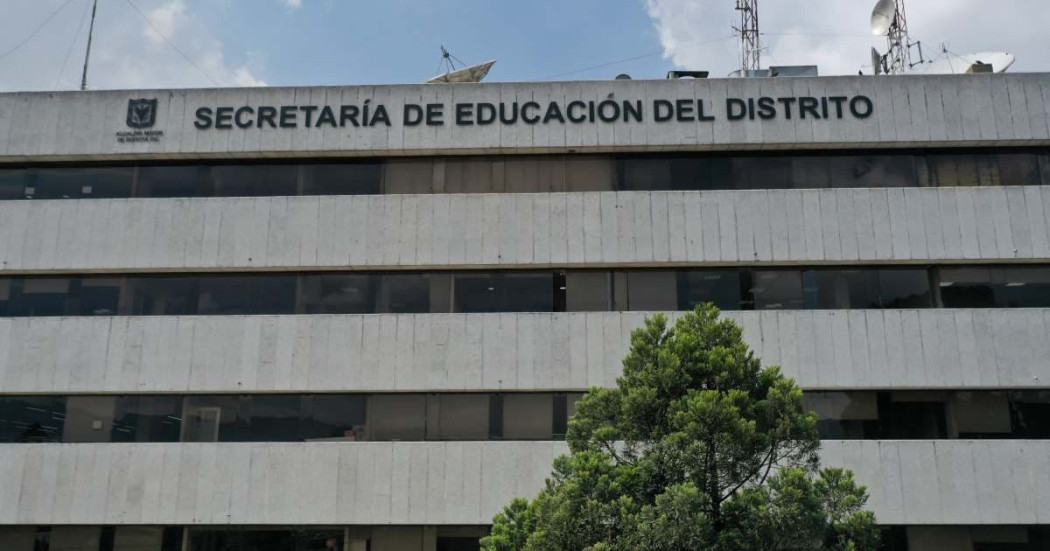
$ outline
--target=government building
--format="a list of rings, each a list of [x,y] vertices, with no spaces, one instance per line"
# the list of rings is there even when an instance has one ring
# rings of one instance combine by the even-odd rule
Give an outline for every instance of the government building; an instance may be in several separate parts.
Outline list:
[[[682,312],[711,301],[739,323],[756,354],[797,380],[819,419],[824,464],[851,468],[869,491],[887,551],[1050,551],[1050,74],[981,74],[952,76],[803,77],[73,92],[0,94],[0,548],[4,551],[474,551],[496,512],[513,497],[536,495],[559,454],[575,403],[589,387],[614,385],[631,331],[653,312]]]

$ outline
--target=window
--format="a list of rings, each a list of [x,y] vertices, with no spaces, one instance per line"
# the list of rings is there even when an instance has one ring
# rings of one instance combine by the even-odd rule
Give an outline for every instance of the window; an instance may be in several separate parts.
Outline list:
[[[474,393],[472,394],[432,394],[427,396],[427,440],[486,440],[489,435],[489,394]]]
[[[20,293],[13,293],[12,303],[9,308],[13,316],[59,316],[65,314],[67,301],[70,291],[70,278],[63,278],[44,277],[40,278],[27,278],[21,281]]]
[[[251,441],[252,434],[249,428],[251,397],[225,396],[189,396],[184,400],[182,438],[182,442]]]
[[[933,305],[929,274],[926,269],[880,269],[876,271],[878,280],[879,298],[880,307],[901,309],[906,308],[927,308]]]
[[[210,167],[204,166],[184,165],[186,166],[162,166],[140,167],[138,174],[138,189],[136,195],[142,197],[204,197],[211,196],[213,192],[211,180]]]
[[[1050,391],[1020,391],[1010,393],[1010,407],[1012,431],[1017,438],[1036,438],[1043,439],[1050,438]]]
[[[734,270],[700,270],[696,271],[678,271],[678,310],[691,310],[701,304],[710,302],[720,309],[727,310],[743,310],[745,302],[743,294],[745,290],[745,286],[742,272]]]
[[[66,415],[66,398],[51,396],[10,396],[0,398],[0,442],[40,443],[61,441]]]
[[[87,316],[96,315],[117,315],[120,298],[121,282],[118,278],[85,278],[79,281],[79,295],[76,308],[71,313],[75,315]]]
[[[340,528],[274,528],[254,527],[250,529],[211,528],[190,528],[189,533],[189,551],[325,551],[330,549],[343,550],[344,529]]]
[[[429,274],[385,274],[380,277],[379,305],[378,312],[383,313],[425,313],[431,310],[430,288],[431,284]]]
[[[1011,434],[1011,410],[1008,395],[1004,392],[956,392],[952,398],[952,410],[954,417],[956,431],[959,438],[975,439],[980,438],[1008,438]]]
[[[26,195],[26,170],[22,169],[0,169],[0,200],[24,199]]]
[[[879,414],[875,392],[814,392],[804,394],[804,401],[807,408],[818,416],[817,429],[822,439],[839,440],[877,438]]]
[[[751,292],[753,297],[755,309],[803,309],[804,304],[801,272],[791,270],[755,270],[752,276],[752,285]]]
[[[359,163],[329,164],[319,164],[307,165],[303,166],[304,180],[303,195],[347,195],[378,194],[382,193],[382,164],[375,162],[359,162]]]
[[[375,309],[374,277],[368,274],[354,275],[313,275],[302,276],[303,304],[302,310],[309,314],[332,314],[373,313]]]
[[[425,439],[426,431],[426,396],[422,394],[377,394],[370,397],[368,416],[368,440],[385,441],[417,441]]]
[[[502,430],[502,438],[506,440],[548,440],[553,438],[553,395],[544,393],[523,393],[519,394],[507,394],[503,396]]]
[[[1050,307],[1050,269],[1042,267],[1006,267],[1004,268],[941,268],[940,273],[940,286],[942,301],[945,307],[954,308],[987,308]]]
[[[111,433],[111,442],[178,442],[182,427],[182,398],[178,396],[125,396],[117,398]]]
[[[77,443],[88,442],[106,442],[110,441],[113,428],[115,409],[115,398],[111,396],[69,396],[66,401],[66,420],[63,433],[63,442]]]
[[[947,438],[947,413],[946,408],[947,396],[942,392],[913,392],[883,392],[878,394],[879,428],[881,437],[887,439],[940,439]]]
[[[465,272],[454,274],[453,287],[454,311],[467,313],[476,312],[552,312],[554,307],[554,274],[549,272],[545,273],[471,273]]]
[[[152,277],[128,277],[126,283],[131,299],[131,314],[136,315],[193,315],[197,313],[198,297],[198,289],[197,278],[193,277]]]
[[[312,396],[308,402],[310,408],[308,432],[305,439],[312,440],[335,440],[356,441],[365,439],[366,431],[366,399],[365,395],[339,394],[319,394]]]
[[[220,197],[288,196],[298,195],[298,181],[299,169],[298,165],[276,164],[257,164],[253,165],[243,165],[213,166],[210,173],[214,195]]]
[[[588,272],[569,272],[564,274],[564,289],[558,289],[564,291],[565,311],[574,312],[601,311],[612,311],[611,299],[612,273],[606,271],[602,272]]]
[[[203,315],[274,314],[291,313],[295,311],[296,295],[296,275],[258,275],[247,277],[236,275],[199,277],[200,292],[199,313]]]
[[[628,309],[632,311],[660,311],[675,310],[678,305],[676,275],[674,271],[652,270],[654,271],[627,271],[627,291]]]

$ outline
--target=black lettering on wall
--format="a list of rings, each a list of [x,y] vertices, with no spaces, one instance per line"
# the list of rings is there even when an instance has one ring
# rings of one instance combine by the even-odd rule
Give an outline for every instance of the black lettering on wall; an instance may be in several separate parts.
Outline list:
[[[195,128],[203,130],[209,128],[213,125],[212,118],[212,110],[207,107],[199,107],[195,113],[196,119],[194,123]]]
[[[653,101],[654,113],[654,122],[663,122],[670,121],[674,115],[674,106],[669,100],[657,99]]]
[[[417,126],[423,121],[424,115],[422,107],[416,104],[409,104],[405,103],[403,110],[403,126]]]
[[[727,98],[726,103],[727,120],[741,120],[747,116],[747,105],[744,100],[737,98]]]
[[[231,107],[218,107],[215,111],[215,123],[214,127],[217,129],[229,129],[233,128],[232,122],[234,109]]]
[[[271,128],[277,128],[276,122],[277,108],[270,106],[261,106],[258,110],[258,114],[256,122],[258,128],[262,128],[264,121],[268,123]]]
[[[252,126],[253,122],[250,118],[246,118],[244,115],[254,115],[254,109],[249,106],[244,106],[237,109],[234,118],[234,123],[238,128],[245,129]]]
[[[852,115],[857,118],[862,119],[868,118],[873,113],[874,107],[871,99],[865,96],[856,96],[850,100],[850,110]]]

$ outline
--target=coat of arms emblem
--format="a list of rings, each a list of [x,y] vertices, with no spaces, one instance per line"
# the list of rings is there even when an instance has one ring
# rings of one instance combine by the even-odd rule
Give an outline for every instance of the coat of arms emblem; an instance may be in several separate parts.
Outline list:
[[[126,121],[126,125],[131,128],[151,128],[155,123],[158,99],[133,99],[129,100]]]

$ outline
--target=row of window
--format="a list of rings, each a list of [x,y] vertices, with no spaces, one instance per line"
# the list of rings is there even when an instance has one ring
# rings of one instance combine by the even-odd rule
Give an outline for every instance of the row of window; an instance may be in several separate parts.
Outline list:
[[[73,396],[0,396],[0,442],[239,442],[306,441],[547,440],[564,438],[569,418],[582,393],[453,393],[433,394],[413,393],[409,394],[324,394]]]
[[[563,438],[580,393],[395,393],[387,394],[322,394],[73,396],[0,396],[0,442],[258,442],[283,441],[412,441],[547,440]],[[856,391],[852,392],[806,392],[806,404],[819,418],[818,429],[823,439],[906,439],[987,438],[1050,439],[1050,391]]]
[[[954,308],[1050,307],[1050,267],[978,267],[721,268],[691,269],[479,271],[465,272],[348,272],[73,276],[69,277],[33,276],[0,278],[0,317],[68,316],[431,313],[622,311],[682,311],[708,301],[725,310],[808,309]]]
[[[197,197],[462,193],[596,191],[790,189],[957,186],[1050,185],[1050,153],[1044,148],[1002,148],[998,149],[926,151],[803,152],[777,155],[765,153],[704,153],[661,155],[611,155],[479,156],[407,158],[336,162],[256,162],[249,164],[95,165],[0,168],[0,199],[37,199],[139,197]]]
[[[250,527],[109,526],[0,526],[0,548],[4,551],[423,551],[476,551],[480,549],[479,539],[489,533],[485,526],[424,526],[274,527],[255,526]]]
[[[0,526],[0,549],[7,551],[374,551],[478,551],[479,539],[489,533],[485,526],[351,526],[347,527],[275,526],[191,526]],[[1047,551],[1050,547],[1050,527],[999,525],[995,526],[910,527],[902,526],[885,526],[881,528],[882,551],[927,551],[943,541],[931,540],[931,536],[944,537],[946,531],[968,544],[966,548],[975,551]]]

